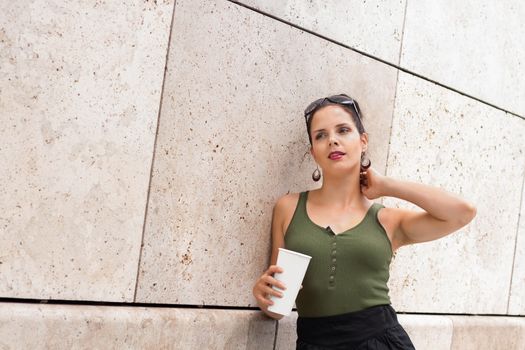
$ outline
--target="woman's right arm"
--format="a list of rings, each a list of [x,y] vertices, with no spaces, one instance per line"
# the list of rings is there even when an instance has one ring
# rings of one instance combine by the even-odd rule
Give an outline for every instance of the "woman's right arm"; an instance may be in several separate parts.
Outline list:
[[[273,304],[270,298],[270,294],[281,298],[282,294],[278,291],[274,290],[272,286],[282,289],[286,289],[284,285],[273,277],[274,273],[282,272],[281,268],[275,265],[277,260],[278,250],[280,248],[284,248],[284,234],[283,230],[285,219],[286,208],[288,200],[285,195],[279,199],[275,205],[273,210],[271,227],[272,245],[270,263],[269,267],[259,278],[256,282],[252,291],[260,309],[267,315],[272,318],[278,320],[284,317],[282,315],[268,311],[268,307]]]

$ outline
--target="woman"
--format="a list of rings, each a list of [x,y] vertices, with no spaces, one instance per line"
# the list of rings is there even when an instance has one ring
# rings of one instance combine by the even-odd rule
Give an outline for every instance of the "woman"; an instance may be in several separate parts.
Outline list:
[[[389,265],[396,250],[405,245],[434,240],[445,236],[468,224],[476,216],[476,207],[460,198],[438,188],[382,176],[370,167],[371,161],[364,156],[368,146],[368,136],[364,129],[358,104],[347,95],[341,94],[315,100],[306,108],[305,114],[311,154],[318,165],[312,175],[314,182],[323,177],[322,187],[316,190],[286,195],[278,200],[273,211],[271,265],[254,284],[253,293],[261,310],[274,319],[279,319],[284,316],[268,311],[268,306],[273,305],[270,296],[281,297],[282,293],[274,288],[286,289],[282,283],[273,278],[273,274],[283,270],[276,265],[278,248],[282,247],[312,256],[311,260],[296,301],[298,314],[297,327],[297,349],[415,349],[404,329],[398,322],[388,294]],[[383,196],[395,197],[414,203],[425,211],[414,211],[397,208],[388,208],[372,201]]]

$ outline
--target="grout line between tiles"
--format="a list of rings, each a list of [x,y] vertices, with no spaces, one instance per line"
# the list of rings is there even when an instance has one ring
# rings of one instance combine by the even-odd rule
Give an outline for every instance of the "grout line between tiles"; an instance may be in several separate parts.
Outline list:
[[[401,66],[401,59],[403,47],[404,38],[404,34],[406,19],[407,14],[408,2],[410,0],[405,0],[405,4],[403,21],[401,37],[400,49],[399,51],[398,62],[398,66]]]
[[[392,111],[391,118],[390,131],[388,139],[387,152],[387,156],[385,162],[385,176],[387,176],[387,173],[389,161],[392,136],[393,132],[393,126],[394,116],[396,108],[397,93],[398,89],[399,75],[399,70],[396,70],[396,80],[395,84]],[[406,15],[408,4],[408,0],[406,0],[405,3],[404,15],[402,29],[400,48],[399,52],[398,61],[398,65],[400,65],[403,46],[404,30],[405,29]]]
[[[44,304],[49,305],[66,305],[89,306],[125,307],[132,307],[159,308],[182,309],[209,310],[253,311],[262,312],[258,307],[232,306],[210,305],[175,304],[147,303],[117,302],[100,301],[78,300],[51,300],[20,298],[12,298],[0,297],[0,303],[27,304],[33,304],[40,305]],[[416,316],[420,315],[437,316],[480,316],[503,317],[512,317],[525,318],[525,315],[490,314],[476,313],[447,313],[425,312],[404,312],[396,311],[397,315],[412,315]],[[296,312],[295,308],[293,311]]]
[[[397,92],[398,88],[399,75],[399,71],[397,71],[396,77],[396,81],[394,90],[394,94],[392,110],[390,122],[390,127],[388,140],[387,149],[387,155],[385,161],[385,166],[384,175],[388,177],[388,168],[390,153],[392,136],[393,132],[393,127],[394,115],[396,107]],[[381,198],[381,203],[383,203],[385,198]]]
[[[164,94],[164,86],[165,84],[167,71],[169,54],[175,14],[176,0],[174,0],[173,3],[172,15],[170,25],[165,59],[164,64],[164,69],[160,95],[159,106],[157,117],[157,121],[154,141],[153,144],[153,152],[150,167],[150,171],[145,206],[144,213],[144,217],[139,255],[138,263],[135,282],[133,301],[136,301],[142,257],[143,252],[144,240],[148,211],[148,207],[150,196],[151,186],[156,149],[159,130],[160,119]]]
[[[387,152],[387,156],[385,162],[385,176],[387,176],[388,165],[388,161],[390,156],[390,148],[392,138],[393,130],[394,112],[395,114],[397,95],[398,87],[399,75],[399,71],[397,71],[395,87],[394,94],[392,110],[390,123],[390,131],[388,139]]]
[[[524,172],[522,182],[520,198],[520,202],[518,214],[518,219],[515,238],[514,247],[513,259],[512,260],[510,280],[509,287],[507,304],[506,313],[509,313],[512,288],[513,281],[514,269],[516,261],[516,257],[518,240],[518,236],[520,227],[520,223],[522,219],[521,215],[523,208],[523,202],[524,198],[523,197],[525,182],[525,170]]]
[[[525,117],[504,108],[483,100],[474,96],[461,91],[429,78],[408,69],[402,67],[398,64],[395,64],[358,49],[352,47],[348,45],[320,34],[278,17],[258,9],[235,0],[225,0],[231,3],[238,5],[285,24],[297,29],[315,36],[337,45],[348,49],[374,60],[426,81],[476,101],[488,106],[525,120]]]
[[[276,350],[277,341],[279,326],[279,321],[277,320],[273,321],[275,322],[275,330],[274,337],[273,350]]]

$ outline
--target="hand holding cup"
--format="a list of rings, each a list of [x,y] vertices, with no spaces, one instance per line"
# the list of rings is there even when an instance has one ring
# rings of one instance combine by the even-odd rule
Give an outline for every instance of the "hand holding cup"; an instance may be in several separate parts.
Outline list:
[[[274,287],[278,288],[282,290],[286,290],[286,287],[283,282],[279,281],[272,276],[276,273],[282,273],[284,272],[282,268],[275,265],[271,265],[261,276],[256,282],[253,288],[253,294],[257,301],[260,307],[264,306],[266,308],[274,303],[270,298],[271,295],[282,299],[283,293],[273,288]]]
[[[280,295],[278,300],[273,294],[270,294],[270,298],[274,303],[270,305],[267,310],[271,312],[285,316],[289,315],[291,312],[299,291],[303,287],[301,285],[311,258],[310,256],[283,248],[279,248],[279,253],[277,259],[277,265],[284,267],[282,272],[276,272],[273,278],[279,282],[283,281],[289,286],[288,290]],[[273,288],[280,288],[275,282],[276,287]]]

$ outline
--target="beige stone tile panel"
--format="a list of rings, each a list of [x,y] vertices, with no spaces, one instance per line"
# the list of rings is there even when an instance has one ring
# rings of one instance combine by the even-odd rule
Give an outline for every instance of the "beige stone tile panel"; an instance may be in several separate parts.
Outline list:
[[[524,173],[525,154],[522,145],[525,135],[525,124],[523,120],[433,84],[400,72],[392,132],[387,174],[391,177],[440,187],[469,201],[477,207],[477,216],[469,225],[439,240],[403,247],[399,251],[392,265],[390,282],[392,301],[397,310],[405,312],[428,312],[505,314],[507,309],[515,240],[521,197],[521,189]],[[389,196],[384,202],[386,206],[421,210],[416,205]]]
[[[394,1],[378,0],[367,1],[345,0],[326,1],[318,0],[303,1],[299,0],[243,0],[234,2],[242,3],[313,32],[395,64],[399,63],[399,54],[401,43],[404,15],[406,0],[398,0]]]
[[[452,321],[446,316],[433,315],[422,315],[398,314],[398,320],[409,336],[416,349],[443,350],[449,350],[451,345],[453,328],[452,330]]]
[[[523,80],[525,56],[525,47],[520,39],[525,36],[525,3],[519,0],[499,1],[484,1],[480,2],[475,0],[461,1],[448,0],[444,1],[408,1],[401,57],[401,66],[436,81],[523,116],[525,115],[525,78]]]
[[[0,4],[0,162],[0,230],[2,238],[0,257],[0,296],[7,297],[50,299],[80,299],[118,301],[132,301],[139,255],[151,161],[173,5],[173,1],[151,2],[19,1]]]
[[[276,342],[276,350],[283,350],[294,349],[296,345],[297,335],[297,322],[298,314],[294,311],[288,316],[284,317],[278,321],[278,328]]]
[[[209,310],[164,308],[91,306],[0,303],[0,349],[105,349],[149,349],[153,350],[168,349],[207,349],[214,350],[231,349],[254,350],[273,349],[275,330],[275,322],[259,312],[228,310]]]
[[[512,279],[509,302],[508,314],[515,315],[525,315],[525,186],[523,189],[521,207],[521,214],[519,220],[519,225],[517,238],[516,242],[514,264],[513,268]]]
[[[303,110],[314,98],[344,91],[355,97],[363,108],[365,123],[370,134],[370,158],[378,171],[384,172],[397,71],[389,67],[245,8],[228,2],[177,1],[167,75],[155,157],[137,296],[137,301],[202,305],[257,305],[251,294],[254,281],[268,267],[272,208],[278,196],[315,187],[310,176],[315,167],[310,157]]]
[[[525,348],[525,319],[521,317],[501,317],[497,316],[493,317],[487,316],[450,316],[453,323],[453,333],[451,350],[476,350],[480,349],[501,350],[521,350]]]

